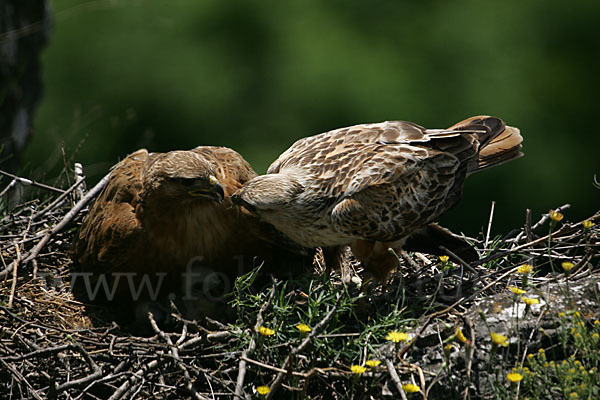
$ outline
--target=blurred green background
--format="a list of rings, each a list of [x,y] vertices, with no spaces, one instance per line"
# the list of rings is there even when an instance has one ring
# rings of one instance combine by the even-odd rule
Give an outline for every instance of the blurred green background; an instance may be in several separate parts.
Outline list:
[[[462,202],[442,220],[453,229],[474,235],[486,225],[491,201],[497,201],[493,232],[498,235],[523,224],[526,208],[534,209],[534,219],[551,208],[571,202],[566,218],[574,221],[588,216],[598,209],[600,191],[592,186],[595,173],[600,173],[599,139],[594,118],[599,115],[600,63],[600,3],[596,0],[572,1],[549,0],[486,2],[478,0],[435,1],[249,0],[130,0],[94,1],[54,0],[55,28],[43,57],[45,95],[36,116],[34,135],[25,154],[25,170],[37,177],[53,178],[63,168],[62,146],[67,158],[83,163],[90,184],[106,173],[110,165],[142,146],[154,151],[191,148],[200,145],[224,145],[238,150],[260,173],[298,138],[353,124],[396,119],[409,120],[431,128],[442,128],[475,114],[493,114],[522,129],[526,157],[473,176],[467,181]]]

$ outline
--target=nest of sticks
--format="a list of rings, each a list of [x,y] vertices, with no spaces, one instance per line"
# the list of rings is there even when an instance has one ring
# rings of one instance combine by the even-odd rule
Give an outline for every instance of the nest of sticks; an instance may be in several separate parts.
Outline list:
[[[71,260],[68,255],[71,239],[90,203],[106,182],[106,177],[90,190],[86,190],[80,166],[68,180],[65,173],[60,184],[52,186],[2,172],[0,195],[3,201],[0,230],[0,398],[68,399],[100,399],[143,398],[172,399],[257,398],[255,388],[266,382],[270,390],[266,398],[288,398],[286,393],[315,398],[346,398],[342,394],[357,382],[351,371],[341,365],[326,367],[304,366],[298,362],[316,340],[330,332],[341,294],[328,306],[329,310],[302,340],[286,346],[281,359],[265,361],[254,358],[254,351],[262,339],[255,329],[263,324],[263,316],[274,301],[275,285],[264,289],[264,304],[247,324],[225,325],[212,320],[188,321],[174,309],[171,317],[178,321],[173,331],[165,331],[149,316],[154,335],[148,337],[134,336],[110,320],[96,319],[83,304],[75,299],[69,289]],[[476,300],[506,290],[506,277],[515,272],[519,260],[531,260],[540,274],[534,278],[540,283],[556,278],[549,267],[566,259],[575,263],[570,280],[587,279],[598,270],[600,223],[586,229],[581,222],[562,221],[549,231],[549,216],[545,215],[534,224],[528,211],[523,226],[496,240],[486,236],[473,242],[483,256],[480,262],[460,265],[450,272],[439,269],[439,259],[419,254],[400,253],[403,275],[398,273],[372,297],[374,302],[388,302],[400,284],[409,295],[423,296],[436,301],[427,314],[416,315],[412,339],[399,348],[381,348],[381,354],[386,355],[381,369],[369,373],[379,377],[376,393],[403,395],[399,376],[415,367],[402,358],[433,320],[459,318]],[[7,207],[11,193],[26,185],[30,200]],[[343,287],[340,278],[333,276],[333,288]],[[592,221],[599,219],[600,211],[588,219]],[[349,266],[357,269],[356,263],[349,260]],[[365,388],[364,393],[374,393],[372,388]],[[563,212],[568,205],[556,209]]]

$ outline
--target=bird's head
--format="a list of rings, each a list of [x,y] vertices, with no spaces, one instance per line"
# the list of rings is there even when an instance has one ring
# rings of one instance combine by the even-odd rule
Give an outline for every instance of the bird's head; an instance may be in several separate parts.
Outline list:
[[[295,175],[280,173],[278,174],[269,174],[256,177],[247,182],[243,187],[233,194],[231,198],[234,203],[243,206],[252,212],[260,216],[265,216],[271,211],[276,211],[281,209],[293,202],[293,201],[304,188]]]
[[[159,155],[150,162],[142,172],[142,179],[143,185],[142,196],[154,194],[171,198],[186,199],[204,199],[221,203],[225,196],[223,188],[216,177],[215,170],[211,163],[201,155],[192,151],[173,151]]]

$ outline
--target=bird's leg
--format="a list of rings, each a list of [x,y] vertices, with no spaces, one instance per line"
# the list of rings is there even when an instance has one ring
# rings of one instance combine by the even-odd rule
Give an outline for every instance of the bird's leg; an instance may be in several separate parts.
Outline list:
[[[359,239],[351,242],[351,249],[354,256],[359,260],[364,260],[368,259],[373,251],[374,246],[376,242],[369,240],[363,240]]]
[[[360,259],[366,272],[372,276],[377,282],[384,282],[392,271],[398,267],[399,263],[397,257],[388,250],[394,243],[383,242],[373,242],[372,247],[366,258],[360,258],[355,252],[355,256]]]
[[[345,275],[343,265],[343,254],[344,246],[331,246],[322,248],[324,261],[326,269],[326,273],[329,274],[333,271],[341,270],[342,280],[344,280]]]

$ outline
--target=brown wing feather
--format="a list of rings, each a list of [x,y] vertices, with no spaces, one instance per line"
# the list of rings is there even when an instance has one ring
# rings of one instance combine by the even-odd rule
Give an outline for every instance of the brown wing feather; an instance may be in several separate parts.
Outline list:
[[[364,145],[364,141],[355,145],[359,147],[361,155],[343,159],[335,169],[343,171],[351,165],[349,173],[341,175],[341,181],[351,179],[344,188],[344,198],[332,211],[332,221],[337,230],[345,234],[381,241],[393,241],[434,220],[457,202],[460,198],[465,178],[468,174],[491,164],[506,161],[513,158],[520,148],[520,136],[517,128],[506,127],[499,118],[480,116],[463,121],[447,130],[421,130],[421,137],[416,130],[411,131],[413,140],[398,136],[392,140],[388,139],[385,146]],[[386,130],[367,133],[371,136],[378,136],[377,142],[381,142]],[[323,164],[326,155],[315,158],[315,163]],[[398,144],[407,139],[410,145]],[[363,163],[360,158],[370,158]]]
[[[135,214],[135,209],[141,189],[140,173],[144,165],[149,160],[149,154],[144,148],[131,154],[114,166],[106,186],[90,209],[75,240],[74,249],[77,260],[83,265],[105,264],[110,265],[119,265],[125,262],[128,254],[135,246],[141,230],[140,224]]]
[[[436,218],[447,209],[447,201],[451,190],[455,183],[457,170],[460,164],[455,156],[435,150],[415,149],[406,146],[403,152],[381,151],[364,165],[364,171],[370,171],[371,176],[367,173],[360,174],[353,180],[360,182],[357,190],[350,194],[332,210],[332,222],[337,230],[347,235],[380,241],[395,241],[407,235],[418,227],[428,223]],[[349,187],[354,187],[352,182]]]

